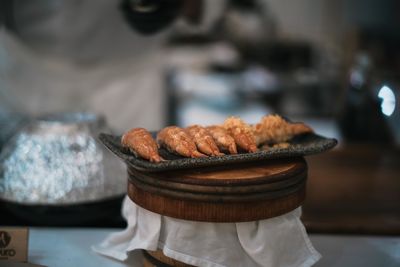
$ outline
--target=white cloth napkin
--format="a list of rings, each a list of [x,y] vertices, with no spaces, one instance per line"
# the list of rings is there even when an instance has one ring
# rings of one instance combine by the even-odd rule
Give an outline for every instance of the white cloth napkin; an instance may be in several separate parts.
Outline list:
[[[305,267],[310,266],[319,260],[321,256],[313,247],[300,220],[301,208],[278,217],[259,221],[236,223],[213,223],[182,220],[160,215],[149,211],[138,206],[126,197],[123,204],[122,213],[128,224],[124,231],[110,234],[103,242],[91,248],[96,252],[122,261],[127,259],[129,252],[137,249],[154,250],[161,249],[164,254],[179,261],[192,265],[202,267],[276,267]]]

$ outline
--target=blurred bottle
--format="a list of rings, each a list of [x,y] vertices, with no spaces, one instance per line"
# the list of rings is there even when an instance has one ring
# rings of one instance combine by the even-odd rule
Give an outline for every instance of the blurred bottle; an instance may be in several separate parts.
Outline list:
[[[241,50],[244,50],[252,48],[262,47],[276,38],[276,24],[275,19],[269,11],[267,2],[258,0],[230,0],[227,4],[226,10],[221,18],[220,22],[216,29],[220,36],[222,36],[236,46]]]
[[[374,95],[376,85],[380,83],[379,78],[369,55],[364,52],[359,52],[356,56],[354,64],[350,71],[348,87],[340,115],[338,121],[340,129],[345,140],[351,142],[365,142],[384,143],[389,144],[393,143],[393,137],[388,127],[381,109],[381,104],[378,98]]]

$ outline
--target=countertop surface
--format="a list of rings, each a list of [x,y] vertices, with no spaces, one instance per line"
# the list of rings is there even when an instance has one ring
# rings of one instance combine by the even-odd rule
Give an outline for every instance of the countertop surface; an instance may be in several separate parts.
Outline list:
[[[141,254],[137,252],[130,255],[127,261],[123,262],[119,262],[109,258],[98,255],[91,250],[91,246],[100,242],[109,234],[120,230],[116,229],[60,228],[30,228],[29,251],[29,262],[54,267],[64,267],[77,266],[94,267],[105,266],[116,267],[129,266],[131,267],[142,266],[142,261]],[[322,254],[322,258],[315,266],[333,267],[360,266],[366,267],[373,266],[383,266],[388,267],[400,266],[400,236],[368,236],[312,234],[309,236],[315,248]]]

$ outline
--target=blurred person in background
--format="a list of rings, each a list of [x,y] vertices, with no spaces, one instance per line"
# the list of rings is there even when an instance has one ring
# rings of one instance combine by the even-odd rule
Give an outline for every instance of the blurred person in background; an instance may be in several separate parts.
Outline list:
[[[51,0],[29,1],[10,0],[0,2],[0,104],[1,108],[33,116],[56,112],[87,111],[105,115],[111,127],[121,132],[135,125],[152,129],[159,129],[164,123],[164,95],[161,82],[161,74],[164,56],[161,48],[167,32],[144,37],[130,27],[121,10],[121,2],[104,0],[95,1],[87,0]]]

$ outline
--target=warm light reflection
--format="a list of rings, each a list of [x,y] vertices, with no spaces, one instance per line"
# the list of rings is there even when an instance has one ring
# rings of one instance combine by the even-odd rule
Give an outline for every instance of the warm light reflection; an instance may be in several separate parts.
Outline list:
[[[388,86],[384,86],[379,90],[378,95],[378,97],[382,99],[381,108],[382,113],[387,116],[391,116],[393,113],[395,109],[396,103],[396,101],[394,93]]]

